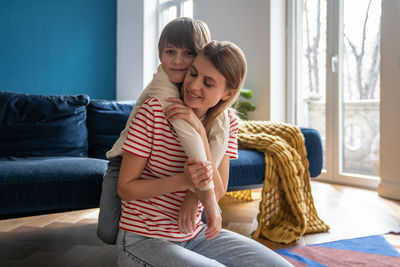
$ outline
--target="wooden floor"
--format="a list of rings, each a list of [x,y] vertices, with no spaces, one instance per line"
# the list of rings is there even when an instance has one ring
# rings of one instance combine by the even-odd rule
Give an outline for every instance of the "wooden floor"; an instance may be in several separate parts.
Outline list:
[[[76,211],[4,220],[0,220],[0,266],[115,266],[115,247],[103,244],[96,236],[98,209]],[[312,191],[316,207],[319,215],[332,229],[327,233],[306,235],[297,242],[289,245],[278,244],[264,239],[256,240],[273,249],[325,242],[374,234],[380,234],[392,231],[400,231],[400,202],[381,198],[373,191],[329,184],[312,181]],[[258,212],[259,201],[240,201],[229,198],[223,198],[220,203],[223,213],[223,227],[250,237],[252,232],[257,226],[256,216]]]

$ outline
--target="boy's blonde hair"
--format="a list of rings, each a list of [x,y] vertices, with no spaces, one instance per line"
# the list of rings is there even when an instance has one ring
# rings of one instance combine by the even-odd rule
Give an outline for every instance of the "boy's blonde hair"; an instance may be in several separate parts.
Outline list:
[[[186,17],[178,17],[167,24],[164,28],[159,39],[158,46],[158,51],[160,56],[164,48],[169,44],[173,45],[177,47],[191,50],[196,56],[203,46],[207,44],[211,39],[211,35],[208,27],[206,23],[202,21]]]
[[[226,79],[226,89],[233,90],[232,95],[228,100],[221,100],[213,107],[208,110],[207,115],[203,122],[203,123],[208,133],[209,132],[211,123],[215,118],[233,103],[240,94],[240,90],[243,84],[247,69],[247,63],[244,54],[240,48],[231,42],[225,41],[220,42],[216,41],[211,41],[201,50],[200,55],[205,56]]]

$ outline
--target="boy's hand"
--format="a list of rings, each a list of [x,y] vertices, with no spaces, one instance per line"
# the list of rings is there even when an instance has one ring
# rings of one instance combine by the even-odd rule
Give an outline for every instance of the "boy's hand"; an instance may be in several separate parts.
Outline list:
[[[206,215],[207,219],[207,228],[205,232],[205,237],[208,239],[213,239],[218,235],[221,230],[222,224],[222,217],[218,207],[218,204],[215,197],[215,193],[213,189],[209,189],[211,190],[197,191],[198,197],[202,203],[205,208]]]
[[[195,228],[196,218],[197,213],[198,203],[197,195],[188,189],[186,195],[179,212],[178,219],[178,228],[181,233],[183,233],[188,234],[193,232]]]
[[[205,232],[205,236],[208,240],[213,239],[220,233],[222,226],[222,217],[217,207],[217,206],[213,209],[211,209],[215,212],[209,212],[209,210],[206,211],[207,223],[207,228]]]

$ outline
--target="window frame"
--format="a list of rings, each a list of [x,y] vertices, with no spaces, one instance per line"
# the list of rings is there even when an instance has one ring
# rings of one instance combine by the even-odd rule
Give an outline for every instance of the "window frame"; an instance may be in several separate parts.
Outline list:
[[[343,54],[343,27],[339,26],[343,24],[343,0],[337,1],[327,1],[327,12],[326,69],[326,151],[324,151],[325,163],[325,167],[320,175],[315,179],[332,183],[345,184],[372,189],[376,189],[379,184],[380,178],[375,176],[353,174],[343,173],[341,163],[343,133],[342,124],[343,126],[342,97],[342,86]],[[297,110],[302,101],[298,96],[297,86],[298,82],[297,78],[299,74],[301,61],[302,45],[298,40],[301,40],[302,28],[302,18],[301,13],[303,1],[291,0],[287,0],[287,67],[287,106],[288,122],[298,125]],[[340,59],[336,65],[332,66],[332,61],[335,56]],[[332,71],[335,66],[336,71]]]

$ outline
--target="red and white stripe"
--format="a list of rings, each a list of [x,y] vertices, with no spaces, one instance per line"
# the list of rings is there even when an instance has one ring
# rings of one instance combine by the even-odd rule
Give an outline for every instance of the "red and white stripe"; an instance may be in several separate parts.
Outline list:
[[[130,123],[128,137],[122,149],[138,156],[148,158],[147,162],[142,174],[142,178],[147,179],[157,179],[181,173],[183,173],[185,164],[187,157],[172,126],[166,119],[160,102],[155,98],[150,98],[141,106],[135,118]],[[189,240],[196,236],[202,229],[201,215],[203,207],[199,201],[196,217],[196,227],[193,233],[188,234],[180,233],[178,229],[177,220],[180,208],[186,193],[185,191],[178,191],[144,200],[122,201],[122,214],[120,222],[120,228],[141,235],[181,242]],[[234,115],[230,115],[231,123],[231,127],[228,148],[226,152],[231,158],[237,158],[237,141],[236,136],[238,128],[238,118]]]

